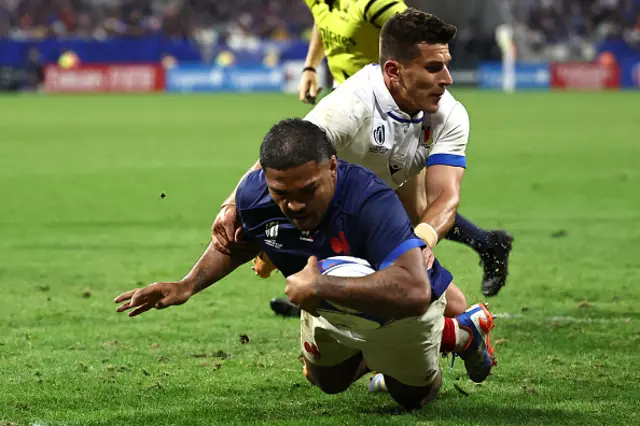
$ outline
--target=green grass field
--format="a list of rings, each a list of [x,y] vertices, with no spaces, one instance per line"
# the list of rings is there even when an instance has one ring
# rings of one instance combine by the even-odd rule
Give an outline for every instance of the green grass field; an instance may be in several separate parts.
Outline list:
[[[516,236],[509,284],[489,307],[501,316],[494,332],[499,366],[483,386],[465,380],[462,363],[446,374],[439,400],[417,413],[402,413],[386,394],[367,395],[365,378],[341,395],[324,395],[301,377],[297,321],[274,317],[268,306],[269,298],[282,294],[285,284],[280,274],[266,281],[253,276],[248,265],[181,307],[152,312],[133,319],[116,314],[112,298],[123,291],[158,280],[178,279],[187,272],[208,242],[210,225],[221,201],[256,157],[263,133],[280,118],[303,115],[308,109],[293,97],[273,95],[49,97],[19,96],[0,99],[0,425],[203,425],[220,424],[351,425],[380,424],[497,425],[502,424],[605,425],[638,424],[640,391],[640,193],[638,93],[524,93],[511,96],[473,91],[453,91],[469,110],[472,130],[460,212],[484,228],[505,227]],[[443,241],[435,251],[472,302],[481,298],[478,258],[469,248]],[[251,339],[246,345],[239,341],[243,333]],[[454,383],[470,395],[457,392]]]

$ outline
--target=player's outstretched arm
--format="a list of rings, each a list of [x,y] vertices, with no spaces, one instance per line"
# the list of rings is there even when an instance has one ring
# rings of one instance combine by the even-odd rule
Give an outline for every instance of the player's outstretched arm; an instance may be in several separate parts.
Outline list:
[[[349,278],[321,275],[317,267],[317,261],[315,257],[310,258],[305,269],[287,278],[286,292],[291,301],[309,312],[313,313],[321,300],[325,299],[358,311],[390,319],[396,319],[422,315],[429,307],[431,296],[431,290],[422,253],[418,247],[407,251],[396,259],[390,266],[365,277]]]
[[[235,269],[255,256],[258,251],[253,245],[249,246],[239,247],[233,251],[231,256],[221,253],[214,248],[210,243],[206,250],[191,270],[182,280],[174,282],[157,282],[143,288],[138,288],[125,292],[114,299],[115,303],[124,303],[117,308],[117,312],[130,311],[128,316],[135,316],[143,313],[153,308],[162,309],[170,306],[183,304],[193,295],[206,288],[225,277]]]

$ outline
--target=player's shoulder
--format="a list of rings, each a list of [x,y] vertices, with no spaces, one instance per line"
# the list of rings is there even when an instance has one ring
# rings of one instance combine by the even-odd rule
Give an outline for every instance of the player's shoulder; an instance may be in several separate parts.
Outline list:
[[[458,104],[462,105],[453,95],[449,90],[446,90],[440,100],[439,105],[438,111],[435,115],[445,116],[445,117],[449,115],[455,108]]]
[[[319,105],[323,103],[330,104],[333,106],[340,105],[350,108],[366,110],[371,110],[373,107],[373,92],[371,83],[372,79],[372,74],[375,70],[377,66],[373,63],[362,68],[337,87],[329,94],[323,98]]]
[[[381,71],[379,65],[374,62],[363,67],[349,78],[336,89],[336,91],[341,90],[355,94],[363,99],[373,99],[373,81]]]
[[[464,125],[468,126],[469,118],[468,113],[464,105],[460,101],[456,99],[450,91],[446,90],[440,101],[438,111],[434,114],[432,114],[431,121],[433,125],[443,125],[447,127]]]
[[[268,191],[264,171],[260,169],[251,172],[244,177],[237,188],[236,195],[236,206],[239,211],[264,207],[273,204],[273,201]]]
[[[366,119],[371,116],[374,108],[373,93],[368,83],[368,72],[365,67],[352,76],[326,96],[306,115],[304,119],[324,128],[327,126],[334,125],[344,126],[355,129],[359,128]]]

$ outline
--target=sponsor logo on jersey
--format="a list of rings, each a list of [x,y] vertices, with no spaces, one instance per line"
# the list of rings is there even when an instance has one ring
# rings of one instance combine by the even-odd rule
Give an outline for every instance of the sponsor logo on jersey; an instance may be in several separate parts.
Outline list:
[[[391,175],[393,175],[399,171],[403,168],[397,165],[389,165],[389,170]]]
[[[313,242],[313,238],[311,235],[311,231],[301,231],[300,241],[301,240],[307,242]]]
[[[346,37],[329,30],[329,29],[320,27],[319,29],[321,36],[325,52],[331,51],[332,54],[347,52],[350,49],[355,46],[356,42],[352,38]]]

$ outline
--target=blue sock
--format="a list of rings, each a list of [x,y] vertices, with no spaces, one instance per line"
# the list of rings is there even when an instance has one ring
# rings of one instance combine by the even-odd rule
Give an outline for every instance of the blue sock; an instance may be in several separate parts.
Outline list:
[[[459,214],[456,214],[455,221],[453,225],[447,234],[446,239],[458,242],[469,246],[481,255],[486,252],[489,246],[489,232],[479,228]]]

